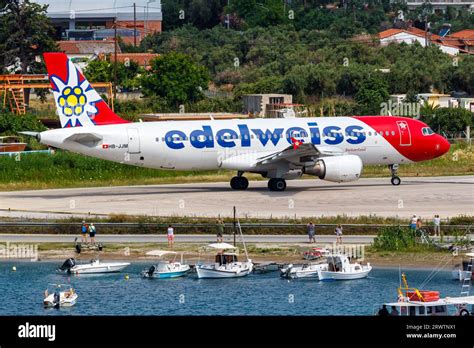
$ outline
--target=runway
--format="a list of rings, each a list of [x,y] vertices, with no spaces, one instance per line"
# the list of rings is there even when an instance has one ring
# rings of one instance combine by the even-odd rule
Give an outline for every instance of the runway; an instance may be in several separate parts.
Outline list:
[[[247,191],[232,191],[227,182],[138,186],[106,187],[4,192],[0,192],[0,216],[11,217],[44,218],[67,218],[71,216],[99,216],[111,214],[129,214],[133,215],[206,217],[231,216],[235,204],[239,218],[249,217],[272,218],[346,215],[350,216],[367,215],[408,217],[415,214],[427,219],[438,213],[443,218],[465,214],[474,215],[474,176],[454,176],[452,177],[419,177],[403,178],[400,186],[391,186],[389,178],[373,178],[361,179],[356,182],[339,184],[310,179],[288,181],[288,189],[283,192],[271,192],[266,189],[267,181],[252,181]]]

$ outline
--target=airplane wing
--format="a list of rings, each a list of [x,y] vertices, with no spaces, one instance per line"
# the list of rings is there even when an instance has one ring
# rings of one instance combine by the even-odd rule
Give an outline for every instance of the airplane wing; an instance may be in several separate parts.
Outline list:
[[[340,148],[321,146],[316,146],[310,143],[303,143],[295,148],[294,144],[289,146],[283,150],[258,158],[255,164],[255,166],[275,163],[280,161],[284,161],[292,163],[298,165],[306,161],[301,161],[301,159],[306,159],[313,160],[319,157],[326,156],[333,156],[342,155],[346,153]]]
[[[237,155],[227,158],[220,163],[220,168],[242,170],[256,170],[270,166],[288,165],[289,164],[296,167],[301,167],[307,162],[314,162],[317,158],[325,156],[337,156],[345,154],[344,150],[336,147],[320,146],[316,146],[310,143],[301,143],[297,145],[299,146],[291,145],[284,149],[276,152],[257,153]]]

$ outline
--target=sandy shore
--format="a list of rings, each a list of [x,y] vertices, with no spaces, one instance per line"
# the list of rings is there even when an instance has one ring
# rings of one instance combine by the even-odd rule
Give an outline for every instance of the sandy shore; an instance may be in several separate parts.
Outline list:
[[[167,251],[167,245],[113,245],[107,246],[101,251],[83,249],[81,253],[77,254],[72,246],[57,245],[56,247],[50,243],[47,247],[39,247],[39,260],[54,260],[60,262],[72,256],[81,261],[87,261],[93,258],[100,258],[104,260],[128,260],[132,262],[144,262],[156,260],[156,257],[147,256],[145,252],[158,249]],[[461,256],[453,256],[446,252],[376,252],[366,251],[362,263],[369,262],[375,267],[414,268],[433,268],[442,267],[450,269],[461,261]],[[250,258],[256,263],[264,262],[291,263],[300,263],[307,262],[302,258],[302,253],[310,248],[306,245],[264,245],[248,245]],[[188,244],[184,245],[175,245],[175,250],[178,254],[178,260],[182,252],[184,260],[191,264],[201,261],[209,261],[213,258],[213,254],[199,249],[201,245]],[[242,251],[239,258],[245,258]]]

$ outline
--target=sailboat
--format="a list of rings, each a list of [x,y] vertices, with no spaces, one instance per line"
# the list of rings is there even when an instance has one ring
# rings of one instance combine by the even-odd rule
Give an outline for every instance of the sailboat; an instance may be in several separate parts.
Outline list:
[[[213,243],[208,245],[207,248],[217,251],[214,263],[200,264],[195,265],[198,278],[234,278],[246,276],[252,272],[254,266],[252,261],[248,256],[247,250],[240,225],[238,221],[238,226],[242,240],[246,257],[246,261],[238,261],[237,253],[236,252],[237,248],[231,244],[220,242],[222,243]]]

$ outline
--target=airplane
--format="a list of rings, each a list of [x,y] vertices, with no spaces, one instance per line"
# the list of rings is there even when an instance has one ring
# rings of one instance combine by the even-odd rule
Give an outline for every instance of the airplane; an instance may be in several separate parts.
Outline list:
[[[235,190],[246,190],[250,184],[244,173],[257,173],[268,179],[268,190],[273,191],[285,191],[287,180],[299,178],[304,174],[337,183],[355,181],[359,179],[365,165],[388,165],[391,172],[391,184],[400,186],[401,180],[397,173],[399,165],[430,160],[441,156],[450,150],[450,144],[445,138],[437,134],[426,124],[416,119],[392,116],[313,117],[271,119],[265,118],[251,119],[139,122],[133,123],[123,119],[113,112],[66,55],[56,52],[43,54],[62,128],[49,130],[40,133],[24,132],[35,136],[42,144],[98,158],[141,167],[174,170],[213,170],[224,169],[236,171],[237,175],[230,180],[230,187]]]

